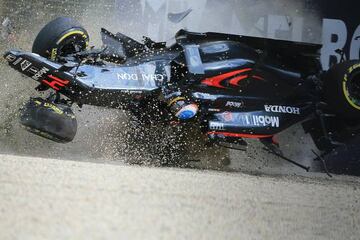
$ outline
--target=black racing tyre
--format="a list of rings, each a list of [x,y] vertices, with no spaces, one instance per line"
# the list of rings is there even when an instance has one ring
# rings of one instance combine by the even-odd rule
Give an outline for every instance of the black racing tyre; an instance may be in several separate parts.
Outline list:
[[[85,50],[89,43],[89,36],[86,30],[75,20],[70,18],[64,17],[60,17],[50,22],[40,31],[35,40],[32,48],[32,52],[36,53],[44,57],[55,61],[58,56],[64,56],[68,54],[79,52]]]
[[[77,121],[75,116],[71,108],[66,105],[59,104],[55,104],[49,101],[38,98],[32,98],[24,107],[21,112],[20,123],[30,132],[40,136],[51,140],[60,143],[66,143],[71,142],[74,138],[76,134],[77,130]]]
[[[325,100],[330,106],[334,112],[338,113],[340,117],[347,119],[360,119],[360,60],[355,60],[353,61],[347,61],[336,65],[327,72],[324,77],[324,86]]]

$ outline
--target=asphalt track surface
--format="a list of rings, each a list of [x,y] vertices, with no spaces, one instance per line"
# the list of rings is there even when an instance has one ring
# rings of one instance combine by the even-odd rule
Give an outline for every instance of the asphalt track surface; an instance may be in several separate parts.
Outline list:
[[[144,167],[59,160],[0,155],[0,240],[13,239],[327,239],[360,239],[360,198],[359,179],[336,176],[333,180],[295,177],[283,177],[253,176],[240,173],[221,173],[210,171],[203,171]]]

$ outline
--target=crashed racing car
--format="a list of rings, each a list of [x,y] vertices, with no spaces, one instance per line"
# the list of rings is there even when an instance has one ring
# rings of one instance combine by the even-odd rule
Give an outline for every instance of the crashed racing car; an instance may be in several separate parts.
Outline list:
[[[74,139],[77,127],[76,119],[71,107],[73,103],[81,106],[85,104],[126,110],[142,122],[153,124],[164,123],[192,124],[199,127],[210,143],[221,143],[246,145],[246,139],[258,139],[271,149],[278,145],[275,139],[275,135],[296,124],[301,123],[306,133],[310,133],[318,148],[326,153],[354,138],[359,133],[360,117],[360,61],[344,61],[334,66],[328,71],[323,71],[319,59],[320,45],[262,38],[216,33],[198,33],[181,30],[175,36],[176,42],[170,46],[163,42],[157,42],[145,37],[141,43],[121,33],[114,34],[104,29],[101,30],[103,46],[98,49],[89,47],[89,34],[76,20],[60,17],[47,24],[40,32],[34,42],[32,52],[12,50],[3,55],[12,68],[39,83],[37,91],[53,90],[47,99],[31,98],[22,111],[21,122],[29,131],[57,142],[67,143]]]

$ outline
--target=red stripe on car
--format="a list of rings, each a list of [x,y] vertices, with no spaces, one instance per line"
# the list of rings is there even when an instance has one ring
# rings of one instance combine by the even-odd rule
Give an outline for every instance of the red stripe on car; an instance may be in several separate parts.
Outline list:
[[[233,77],[241,73],[247,72],[252,70],[251,68],[247,68],[245,69],[239,70],[227,73],[220,75],[214,77],[208,78],[202,81],[203,84],[214,87],[221,88],[225,89],[227,87],[222,86],[221,83],[223,81],[231,77]]]
[[[249,77],[247,76],[249,75],[243,75],[245,76],[241,76],[231,79],[231,81],[229,82],[231,85],[238,86],[238,83],[243,80]]]
[[[245,138],[257,139],[266,138],[270,138],[274,136],[272,135],[264,135],[246,134],[239,133],[221,132],[209,132],[206,134],[211,135],[221,135],[227,137]]]

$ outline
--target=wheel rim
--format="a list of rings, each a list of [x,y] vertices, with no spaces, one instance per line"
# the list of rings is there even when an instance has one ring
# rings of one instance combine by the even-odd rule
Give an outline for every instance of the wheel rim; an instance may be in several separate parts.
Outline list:
[[[74,35],[70,37],[63,40],[59,43],[59,46],[57,52],[57,56],[64,56],[78,52],[79,52],[85,49],[87,45],[87,41],[80,35]]]
[[[349,103],[354,107],[359,110],[360,110],[360,72],[356,72],[358,73],[354,73],[348,80],[344,82],[344,89],[345,95]]]

